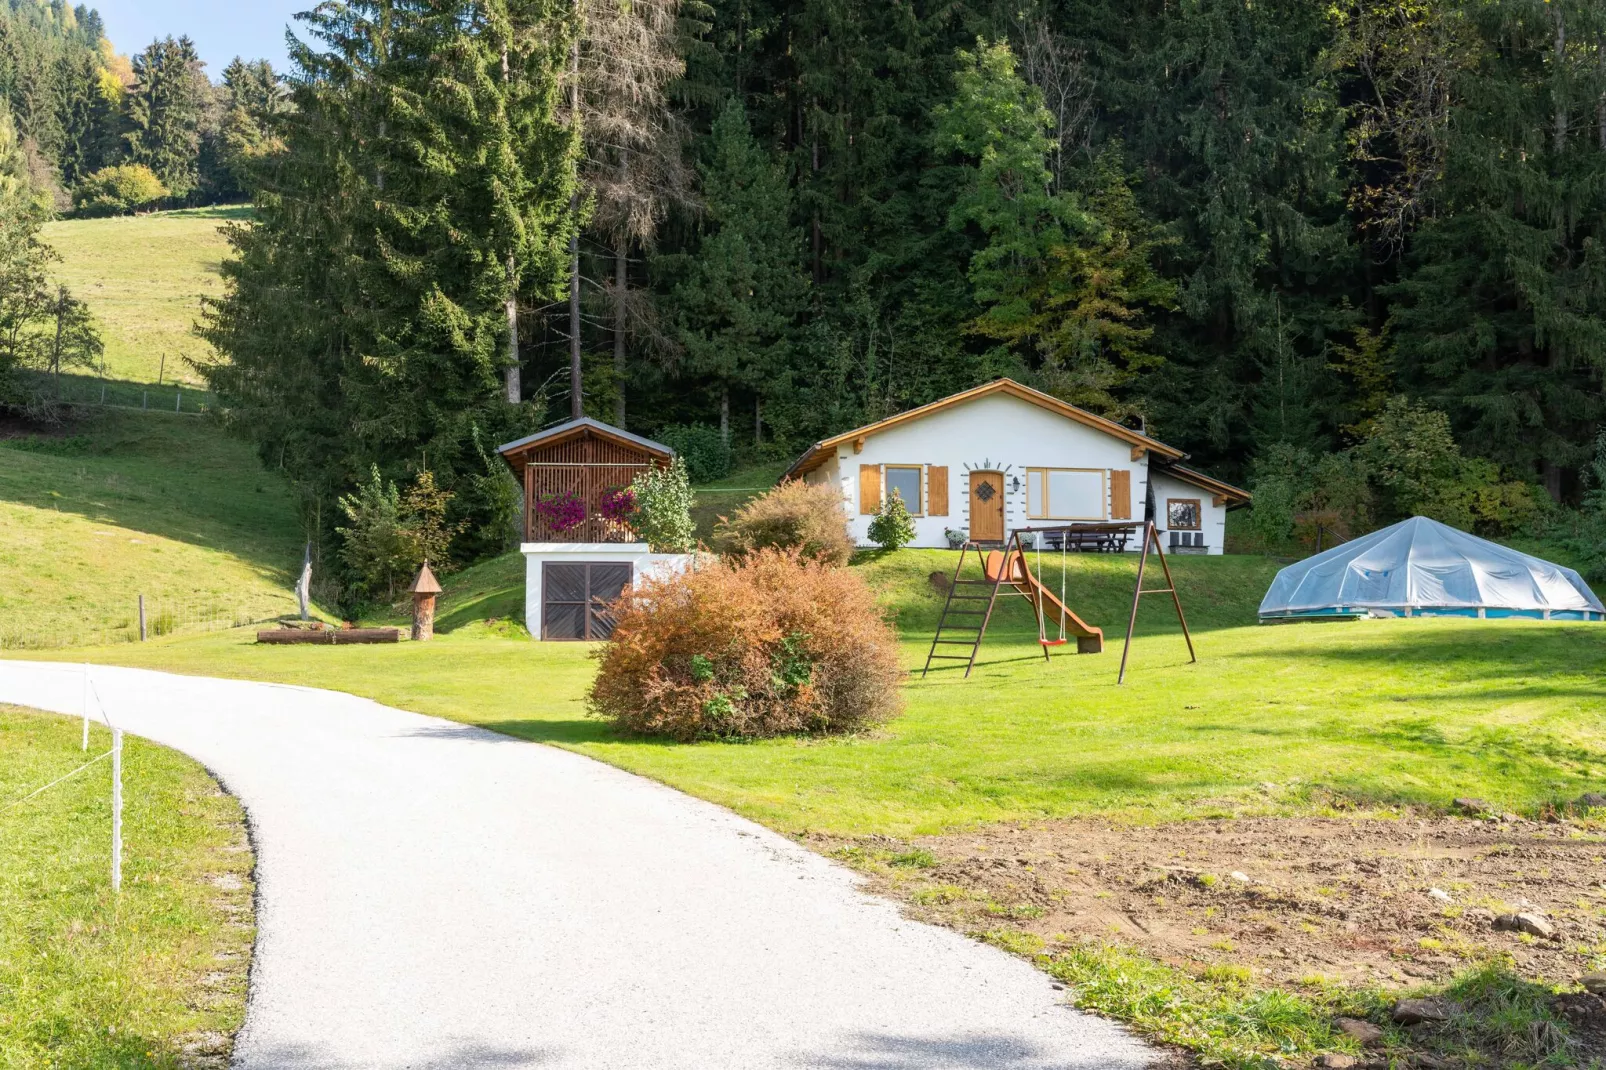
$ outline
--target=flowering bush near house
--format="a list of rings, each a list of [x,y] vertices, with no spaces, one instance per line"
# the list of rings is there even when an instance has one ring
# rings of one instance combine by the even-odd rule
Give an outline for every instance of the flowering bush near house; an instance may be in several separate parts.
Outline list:
[[[778,550],[761,549],[739,559],[723,559],[682,575],[648,579],[620,599],[611,641],[599,651],[600,669],[587,700],[590,711],[624,730],[681,740],[755,738],[785,734],[848,732],[884,722],[901,711],[896,636],[868,587],[855,571],[831,567]]]

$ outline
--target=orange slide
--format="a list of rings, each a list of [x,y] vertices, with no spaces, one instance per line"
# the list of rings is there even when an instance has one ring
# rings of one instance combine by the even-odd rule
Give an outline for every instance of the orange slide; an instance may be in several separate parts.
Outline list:
[[[1102,629],[1087,624],[1065,605],[1034,576],[1017,551],[1010,551],[1008,555],[1010,568],[1006,581],[1036,604],[1043,606],[1046,627],[1057,626],[1056,617],[1063,621],[1065,634],[1076,637],[1078,653],[1102,653],[1104,639]],[[986,554],[984,566],[988,581],[996,581],[1004,565],[1005,553],[1001,551],[991,551]]]

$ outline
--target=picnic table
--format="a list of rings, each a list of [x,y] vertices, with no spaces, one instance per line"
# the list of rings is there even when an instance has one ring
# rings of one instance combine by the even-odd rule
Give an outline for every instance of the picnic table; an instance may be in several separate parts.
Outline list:
[[[1127,524],[1090,523],[1090,524],[1043,529],[1037,533],[1042,540],[1042,548],[1057,551],[1116,553],[1125,552],[1128,543],[1141,525]]]

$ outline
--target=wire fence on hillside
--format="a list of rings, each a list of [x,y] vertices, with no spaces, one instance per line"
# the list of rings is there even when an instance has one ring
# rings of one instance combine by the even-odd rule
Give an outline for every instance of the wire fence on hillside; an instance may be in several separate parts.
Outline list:
[[[49,621],[22,626],[11,624],[0,617],[0,650],[35,650],[114,645],[178,634],[189,634],[231,629],[271,621],[284,607],[243,606],[219,599],[201,598],[143,598],[143,618],[140,598],[130,597],[126,614],[105,614],[99,619],[80,624],[69,621]]]
[[[209,391],[192,385],[169,383],[159,385],[72,374],[56,376],[35,372],[33,376],[35,395],[44,400],[53,400],[61,404],[177,413],[187,415],[200,415],[215,407],[215,396]]]

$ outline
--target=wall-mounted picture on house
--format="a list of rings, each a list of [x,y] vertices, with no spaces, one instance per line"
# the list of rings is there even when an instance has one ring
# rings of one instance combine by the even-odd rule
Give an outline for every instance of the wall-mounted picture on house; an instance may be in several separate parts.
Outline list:
[[[1199,499],[1167,499],[1167,518],[1166,527],[1170,530],[1199,530],[1202,522],[1201,504]]]

